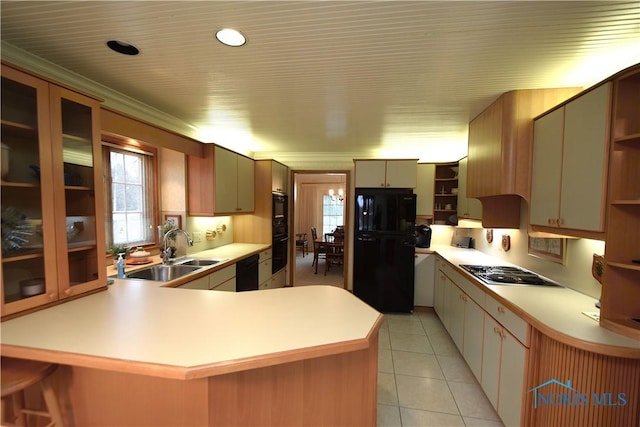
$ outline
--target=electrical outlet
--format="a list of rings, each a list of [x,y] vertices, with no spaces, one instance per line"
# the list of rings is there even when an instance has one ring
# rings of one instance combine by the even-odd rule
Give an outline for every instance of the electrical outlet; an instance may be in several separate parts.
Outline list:
[[[192,233],[192,238],[194,243],[200,243],[202,240],[202,232],[200,231],[196,231]]]

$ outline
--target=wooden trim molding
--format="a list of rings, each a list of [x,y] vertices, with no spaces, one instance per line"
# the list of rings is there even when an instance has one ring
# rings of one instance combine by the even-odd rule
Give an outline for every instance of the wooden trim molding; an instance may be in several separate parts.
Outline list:
[[[101,109],[101,121],[103,134],[115,136],[122,138],[132,138],[156,147],[166,148],[181,152],[192,156],[203,157],[203,150],[204,144],[196,140],[159,127],[102,106]]]

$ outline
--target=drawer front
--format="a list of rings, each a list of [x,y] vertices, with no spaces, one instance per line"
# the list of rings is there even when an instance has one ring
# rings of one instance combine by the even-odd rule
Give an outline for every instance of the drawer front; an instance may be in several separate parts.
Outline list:
[[[441,271],[448,276],[450,280],[454,282],[458,287],[473,299],[476,303],[482,307],[484,306],[486,293],[480,288],[472,283],[456,270],[447,262],[441,262]]]
[[[236,292],[236,281],[235,277],[233,277],[228,280],[222,283],[211,289],[211,290],[220,291]]]
[[[529,326],[527,322],[519,317],[511,311],[491,297],[487,294],[486,299],[485,310],[523,344],[527,347],[529,347]]]
[[[259,262],[261,262],[265,260],[273,258],[272,257],[272,249],[270,248],[268,249],[263,251],[259,253]]]
[[[209,277],[209,289],[213,289],[219,286],[223,283],[228,281],[236,276],[236,268],[235,264],[224,268],[213,273]]]

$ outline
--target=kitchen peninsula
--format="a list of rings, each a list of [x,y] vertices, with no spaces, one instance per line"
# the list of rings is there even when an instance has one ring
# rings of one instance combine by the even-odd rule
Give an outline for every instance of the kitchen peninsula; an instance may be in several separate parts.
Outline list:
[[[54,362],[62,365],[56,374],[59,398],[69,425],[169,426],[238,425],[310,425],[375,425],[376,413],[378,332],[383,316],[345,290],[327,286],[313,286],[238,293],[177,289],[160,286],[157,281],[117,280],[108,290],[2,323],[2,355]]]

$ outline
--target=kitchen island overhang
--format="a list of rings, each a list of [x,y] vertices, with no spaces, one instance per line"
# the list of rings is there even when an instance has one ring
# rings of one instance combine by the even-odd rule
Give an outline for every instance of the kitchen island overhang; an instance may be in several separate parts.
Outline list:
[[[302,425],[324,420],[330,423],[374,425],[376,416],[378,332],[383,316],[345,290],[328,286],[314,286],[239,293],[184,290],[158,287],[147,282],[118,281],[107,291],[2,323],[2,355],[54,362],[64,365],[59,374],[60,393],[66,398],[75,425],[100,425],[152,423],[158,425],[219,425],[242,424],[246,421],[274,424],[278,419]],[[103,393],[104,383],[111,392]]]

